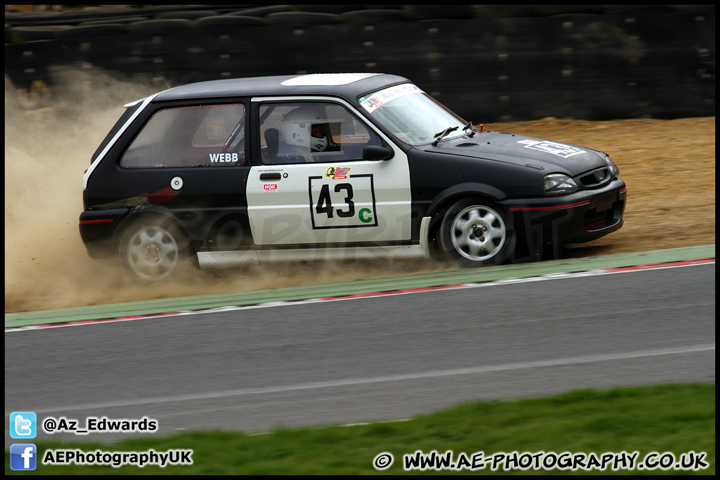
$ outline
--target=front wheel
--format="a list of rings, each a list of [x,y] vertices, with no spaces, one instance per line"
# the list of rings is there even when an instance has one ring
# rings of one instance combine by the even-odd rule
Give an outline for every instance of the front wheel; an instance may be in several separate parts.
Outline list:
[[[513,229],[508,217],[500,207],[491,202],[477,199],[463,199],[452,205],[445,214],[440,229],[440,247],[453,259],[465,265],[472,266],[498,265],[504,263],[514,251],[516,241]]]
[[[127,229],[120,240],[120,258],[124,266],[142,279],[148,281],[157,281],[167,278],[180,266],[191,253],[189,242],[179,230],[175,224],[169,221],[163,222],[156,219],[148,219],[136,222]]]

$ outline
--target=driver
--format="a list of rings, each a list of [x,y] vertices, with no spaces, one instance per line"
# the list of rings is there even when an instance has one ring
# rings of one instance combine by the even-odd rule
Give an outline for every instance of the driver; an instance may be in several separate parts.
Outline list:
[[[311,152],[324,152],[329,145],[328,134],[329,130],[326,119],[319,111],[311,107],[300,106],[286,114],[280,126],[279,133],[279,148],[278,153],[282,156],[281,163],[312,162]]]

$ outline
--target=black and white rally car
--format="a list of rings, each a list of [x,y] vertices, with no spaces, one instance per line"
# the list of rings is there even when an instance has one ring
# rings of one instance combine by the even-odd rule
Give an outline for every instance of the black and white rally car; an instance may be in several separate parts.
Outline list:
[[[509,133],[479,130],[430,97],[406,78],[385,74],[310,74],[208,81],[173,88],[131,103],[95,152],[83,180],[84,210],[80,216],[80,234],[91,258],[116,256],[141,279],[158,280],[169,276],[180,264],[195,263],[202,267],[240,266],[249,262],[375,258],[451,258],[469,266],[536,260],[565,244],[593,241],[622,227],[627,191],[616,166],[606,152]]]

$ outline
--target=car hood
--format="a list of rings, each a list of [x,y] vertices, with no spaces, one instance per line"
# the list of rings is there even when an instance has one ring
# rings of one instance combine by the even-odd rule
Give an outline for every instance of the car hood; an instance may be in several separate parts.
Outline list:
[[[532,137],[502,132],[477,132],[472,136],[466,136],[442,141],[436,146],[429,145],[427,151],[431,152],[464,156],[505,162],[545,171],[548,173],[561,172],[574,176],[607,165],[604,159],[606,154],[602,152],[589,148]]]

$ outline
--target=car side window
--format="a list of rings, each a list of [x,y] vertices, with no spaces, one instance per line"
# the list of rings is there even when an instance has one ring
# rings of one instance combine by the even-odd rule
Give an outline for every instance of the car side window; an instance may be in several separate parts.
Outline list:
[[[153,114],[124,153],[120,161],[120,166],[126,168],[208,167],[236,166],[245,164],[245,108],[243,104],[224,104],[160,109]]]
[[[292,103],[270,103],[259,106],[262,164],[284,164],[314,162],[333,162],[358,160],[362,159],[362,150],[367,145],[381,145],[382,141],[378,135],[367,127],[361,120],[342,105],[326,102],[296,102]]]

